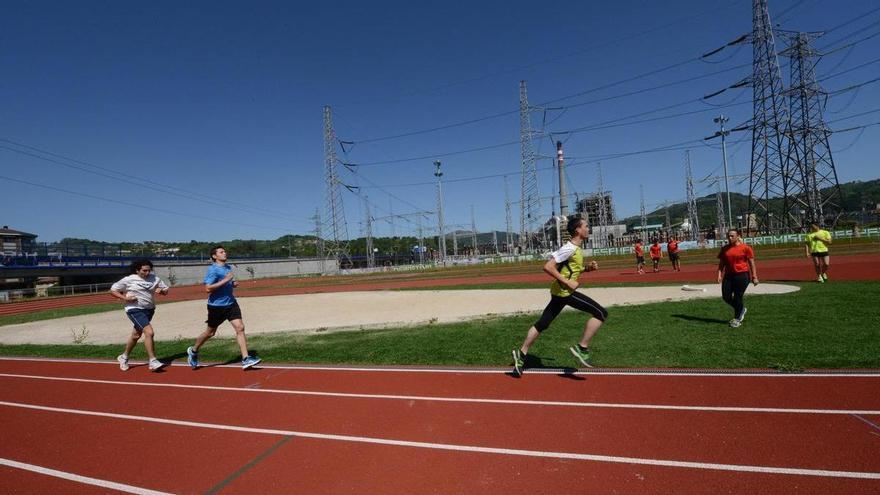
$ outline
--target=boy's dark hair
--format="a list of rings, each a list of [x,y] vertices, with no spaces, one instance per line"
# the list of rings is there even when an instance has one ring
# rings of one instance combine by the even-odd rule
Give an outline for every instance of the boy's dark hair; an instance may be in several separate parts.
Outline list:
[[[142,266],[149,266],[153,270],[153,263],[148,259],[136,259],[131,262],[130,267],[130,274],[134,274],[138,272]]]
[[[566,229],[569,235],[572,236],[575,234],[576,230],[579,226],[581,221],[585,222],[587,220],[578,215],[572,215],[567,217],[567,224]]]
[[[636,239],[637,244],[638,243],[642,243],[642,239],[641,238],[637,238],[639,239]]]
[[[222,245],[217,245],[213,247],[212,248],[210,252],[212,261],[216,261],[214,257],[218,249],[224,249],[225,251],[225,247]]]

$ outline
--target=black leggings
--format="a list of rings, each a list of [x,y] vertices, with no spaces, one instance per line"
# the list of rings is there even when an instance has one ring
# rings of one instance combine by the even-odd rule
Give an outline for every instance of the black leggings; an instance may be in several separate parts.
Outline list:
[[[575,291],[571,295],[563,297],[555,295],[551,296],[551,300],[545,308],[541,316],[534,326],[538,332],[544,331],[562,310],[567,305],[579,310],[590,314],[599,320],[604,322],[608,315],[607,310],[595,301],[582,293]]]
[[[742,316],[742,312],[744,307],[743,300],[744,294],[750,281],[749,272],[742,272],[729,275],[725,275],[722,282],[722,296],[725,302],[734,308],[734,318],[738,318]]]

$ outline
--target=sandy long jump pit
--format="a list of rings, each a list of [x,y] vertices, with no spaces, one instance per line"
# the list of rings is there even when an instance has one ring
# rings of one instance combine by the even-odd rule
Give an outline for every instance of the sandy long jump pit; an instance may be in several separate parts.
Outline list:
[[[491,316],[540,312],[550,299],[548,289],[507,289],[491,290],[471,289],[467,290],[432,290],[344,292],[239,298],[247,333],[294,332],[302,333],[351,329],[371,329],[414,325],[430,322],[445,323]],[[84,344],[122,344],[132,328],[120,306],[119,310],[0,327],[0,344],[72,344],[75,336],[87,332]],[[606,307],[630,304],[720,297],[720,285],[716,284],[688,285],[689,291],[679,286],[599,288],[586,287],[580,290]],[[153,320],[157,340],[194,339],[205,327],[206,301],[185,301],[159,305]],[[795,286],[776,284],[761,284],[747,288],[747,296],[786,293],[800,290]],[[218,331],[218,337],[228,337],[234,334],[230,325],[226,322]]]

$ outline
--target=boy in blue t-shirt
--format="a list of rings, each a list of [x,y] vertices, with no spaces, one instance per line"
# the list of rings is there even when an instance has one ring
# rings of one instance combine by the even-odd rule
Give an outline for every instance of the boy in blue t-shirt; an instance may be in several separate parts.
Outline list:
[[[208,316],[206,322],[208,328],[197,337],[195,344],[187,349],[188,362],[194,370],[199,367],[198,351],[207,340],[215,335],[217,329],[223,322],[228,320],[235,330],[242,357],[242,369],[249,369],[261,361],[258,357],[249,356],[242,317],[240,308],[233,294],[233,289],[239,284],[234,280],[233,267],[227,263],[228,255],[223,246],[215,246],[211,251],[211,256],[214,263],[208,268],[204,280],[205,288],[209,295],[207,304]]]

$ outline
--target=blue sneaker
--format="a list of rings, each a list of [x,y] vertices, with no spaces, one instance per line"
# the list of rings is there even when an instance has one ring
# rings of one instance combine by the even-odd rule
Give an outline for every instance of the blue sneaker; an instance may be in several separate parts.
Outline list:
[[[261,362],[261,359],[257,357],[252,356],[248,356],[248,357],[242,360],[242,369],[248,369],[252,367]]]
[[[187,361],[191,368],[195,369],[199,367],[198,353],[196,352],[192,346],[191,346],[186,349],[187,357]]]

